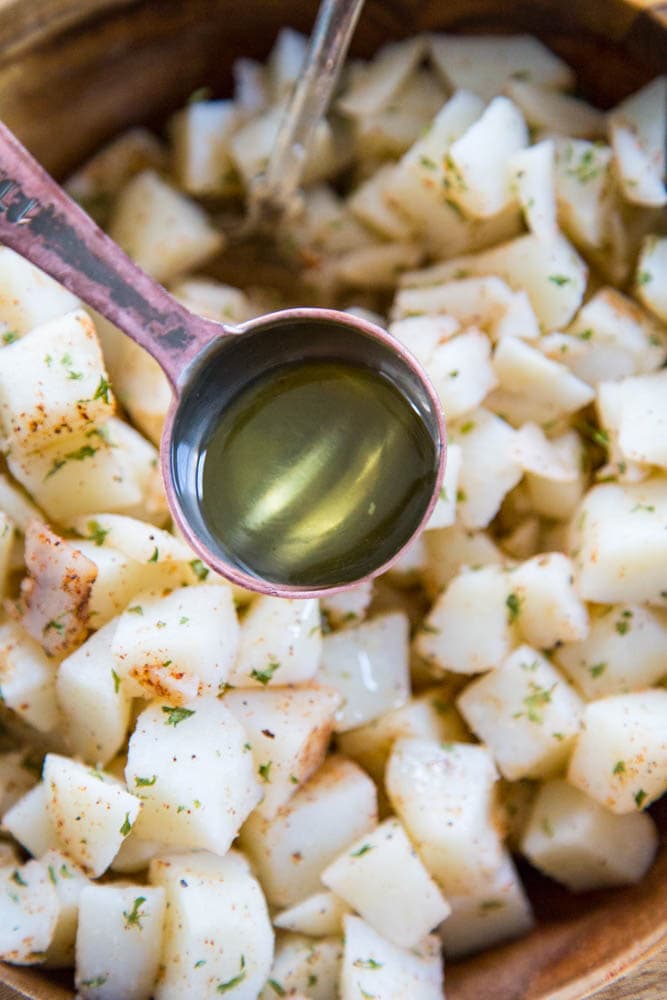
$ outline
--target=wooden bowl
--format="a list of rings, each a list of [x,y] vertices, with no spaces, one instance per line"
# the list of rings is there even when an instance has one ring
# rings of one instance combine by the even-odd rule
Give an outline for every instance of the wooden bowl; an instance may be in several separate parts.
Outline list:
[[[61,176],[105,140],[130,123],[158,123],[199,85],[210,84],[221,95],[230,90],[232,60],[241,54],[264,58],[280,26],[288,24],[307,33],[314,17],[315,0],[261,0],[257,3],[237,0],[0,0],[0,116],[51,171]],[[604,996],[664,1000],[667,995],[667,847],[664,843],[652,873],[637,887],[573,897],[528,870],[525,878],[540,921],[537,929],[526,938],[447,967],[447,1000],[580,1000],[620,977],[620,985]],[[535,33],[576,68],[583,93],[602,107],[609,106],[667,67],[667,4],[646,0],[446,0],[368,0],[353,43],[353,53],[369,56],[381,43],[421,30],[486,31],[526,31]],[[57,1000],[73,997],[66,980],[31,969],[3,966],[0,972],[0,1000],[21,996]],[[631,968],[662,948],[666,956],[647,977],[622,985]],[[664,835],[667,830],[667,806],[663,801],[652,809]]]

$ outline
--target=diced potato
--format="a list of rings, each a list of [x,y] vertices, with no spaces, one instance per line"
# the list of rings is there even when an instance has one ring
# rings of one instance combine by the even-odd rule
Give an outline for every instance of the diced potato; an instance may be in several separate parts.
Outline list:
[[[39,645],[18,623],[7,622],[0,626],[0,687],[4,704],[40,731],[48,733],[58,725],[60,717],[55,696],[56,674],[55,664],[48,658]]]
[[[197,315],[223,323],[240,323],[252,317],[256,313],[253,305],[244,292],[235,287],[224,284],[211,278],[193,278],[182,279],[171,286],[171,292],[176,299]]]
[[[386,787],[391,802],[417,849],[427,869],[448,897],[484,884],[501,863],[501,842],[492,820],[494,790],[497,774],[491,754],[485,747],[459,743],[440,744],[430,740],[400,739],[395,743],[387,765]]]
[[[181,1000],[188,995],[206,998],[228,992],[237,1000],[255,1000],[269,973],[273,954],[273,934],[262,890],[242,855],[233,850],[223,858],[201,852],[183,855],[166,855],[153,861],[150,867],[150,883],[164,887],[167,905],[162,955],[163,970],[154,992],[155,1000]]]
[[[400,157],[417,141],[446,100],[446,93],[431,68],[420,68],[413,72],[402,85],[400,91],[382,111],[354,119],[356,148],[360,157],[369,158]]]
[[[2,828],[13,836],[29,853],[38,858],[50,849],[60,849],[60,844],[48,809],[49,791],[43,781],[39,782],[15,802],[2,817]]]
[[[638,260],[635,279],[636,293],[644,305],[656,315],[663,323],[667,324],[667,237],[647,236],[643,243],[640,256]]]
[[[68,758],[50,752],[44,760],[44,783],[49,797],[47,806],[61,849],[88,873],[96,878],[106,870],[137,818],[142,802],[111,777]]]
[[[585,709],[582,728],[568,769],[568,781],[614,813],[623,814],[641,810],[667,791],[667,690],[651,688],[644,691],[605,698],[588,704]]]
[[[0,248],[0,323],[4,329],[0,336],[0,342],[5,346],[35,328],[64,316],[79,306],[79,300],[50,277],[8,247],[4,246]]]
[[[31,761],[25,752],[17,750],[0,753],[0,817],[37,783],[38,776],[31,765]]]
[[[378,289],[390,289],[394,287],[398,273],[415,268],[423,260],[423,251],[415,242],[390,242],[349,251],[334,264],[335,277],[345,286]]]
[[[142,564],[124,554],[117,549],[103,544],[101,540],[106,531],[95,517],[85,519],[86,528],[97,540],[88,539],[72,541],[72,545],[95,566],[97,573],[92,585],[88,607],[88,625],[98,630],[125,609],[135,595],[163,581],[158,579],[161,575],[157,564]]]
[[[192,552],[182,540],[169,532],[132,517],[107,513],[97,513],[91,518],[87,516],[78,517],[73,522],[73,526],[83,537],[92,539],[98,546],[110,546],[132,559],[149,567],[166,563],[186,563],[192,560]]]
[[[469,89],[487,100],[492,99],[510,80],[525,80],[550,88],[567,90],[576,82],[572,69],[547,48],[535,37],[527,35],[512,35],[506,36],[492,35],[466,36],[441,34],[430,36],[430,53],[436,67],[451,87]]]
[[[275,906],[290,906],[320,889],[320,876],[323,869],[350,844],[374,828],[377,822],[376,788],[370,778],[352,762],[337,756],[329,756],[323,765],[274,818],[269,820],[256,814],[251,816],[241,831],[241,845],[253,862],[269,902]]]
[[[339,695],[329,688],[312,686],[294,689],[228,691],[222,702],[241,724],[252,748],[253,757],[262,788],[263,798],[255,810],[256,815],[273,818],[283,806],[287,804],[297,790],[323,763],[334,724],[335,714],[341,700]]]
[[[538,85],[518,79],[508,81],[505,90],[509,97],[516,103],[523,113],[528,124],[534,128],[578,138],[601,138],[605,133],[605,118],[603,113],[586,102],[567,94],[559,93],[548,87]]]
[[[647,814],[615,815],[564,780],[555,780],[545,784],[540,790],[534,803],[530,819],[521,843],[521,850],[536,867],[574,892],[579,892],[629,884],[639,881],[651,865],[658,847],[658,838],[654,822]]]
[[[533,928],[534,922],[531,907],[510,855],[504,852],[501,864],[485,885],[472,892],[450,897],[451,913],[440,929],[444,954],[446,958],[456,959],[528,933]]]
[[[373,581],[364,581],[354,587],[337,594],[326,596],[321,599],[321,609],[329,622],[334,627],[341,627],[358,623],[366,617],[366,613],[373,597]]]
[[[667,201],[667,191],[665,187],[665,134],[667,130],[667,75],[658,77],[619,104],[609,115],[609,127],[612,147],[614,151],[615,167],[624,195],[629,201],[644,205],[664,205]]]
[[[275,105],[236,130],[229,142],[230,151],[234,164],[246,186],[267,167],[283,116],[283,108],[279,105]],[[316,128],[304,167],[302,182],[308,184],[324,178],[335,172],[338,166],[332,128],[326,120],[321,120]]]
[[[665,654],[667,647],[667,621],[665,614],[639,605],[619,605],[612,607],[601,607],[591,611],[590,632],[581,642],[568,642],[554,652],[558,663],[589,701],[612,695],[638,691],[658,684],[667,673]],[[631,645],[629,650],[628,633]]]
[[[509,162],[511,181],[525,217],[529,230],[543,240],[553,239],[557,234],[554,159],[554,144],[552,140],[545,140],[528,148],[522,149],[513,154]]]
[[[120,192],[111,218],[109,230],[111,236],[141,268],[158,281],[165,282],[201,265],[221,250],[224,242],[222,234],[214,229],[201,208],[167,184],[153,170],[145,170],[131,179]]]
[[[321,876],[323,883],[345,901],[376,931],[395,945],[406,948],[413,947],[449,914],[449,906],[416,854],[401,823],[395,819],[389,819],[351,846],[325,869]]]
[[[503,776],[510,780],[522,778],[546,778],[555,774],[565,765],[580,727],[584,705],[579,697],[544,655],[525,644],[515,650],[499,668],[470,684],[458,698],[458,707],[471,729],[491,750]]]
[[[416,946],[410,949],[401,948],[383,938],[361,919],[355,916],[347,916],[345,920],[344,952],[340,984],[340,1000],[354,1000],[365,995],[380,996],[385,1000],[402,1000],[406,997],[418,997],[422,1000],[441,1000],[443,992],[442,963],[439,942],[435,936],[428,936]]]
[[[499,788],[499,795],[497,819],[501,827],[505,832],[507,848],[514,853],[520,852],[520,840],[526,826],[540,783],[524,779],[513,782],[501,780]]]
[[[585,600],[601,603],[634,602],[644,601],[661,603],[667,588],[667,533],[664,529],[667,519],[667,477],[655,476],[635,485],[603,484],[596,486],[587,493],[573,521],[570,539],[570,553],[576,568],[576,585],[579,595]]]
[[[222,855],[228,850],[242,823],[261,798],[261,791],[255,772],[251,748],[241,725],[221,701],[211,697],[201,697],[190,703],[188,707],[153,702],[140,715],[130,741],[125,772],[127,784],[144,805],[136,829],[142,838],[159,840],[182,848],[211,850]]]
[[[667,468],[667,370],[627,378],[615,384],[619,408],[618,419],[618,445],[623,456],[631,461]]]
[[[385,197],[388,183],[395,170],[394,164],[386,164],[357,188],[348,199],[347,203],[351,211],[362,223],[378,233],[383,238],[400,242],[410,240],[412,229],[407,220],[388,204]]]
[[[498,667],[510,651],[514,638],[513,617],[508,603],[512,585],[510,577],[499,567],[487,566],[471,571],[464,571],[452,579],[447,588],[432,607],[416,640],[416,648],[419,654],[441,670],[464,674],[473,674]]]
[[[76,985],[79,997],[112,1000],[122,996],[126,1000],[147,1000],[154,995],[154,987],[161,955],[163,921],[165,912],[165,891],[162,887],[99,885],[92,885],[83,889],[80,896],[78,929],[76,940]]]
[[[288,27],[280,29],[272,48],[266,66],[267,80],[274,102],[284,97],[289,93],[301,74],[303,63],[307,49],[308,39],[303,34]]]
[[[92,321],[86,312],[79,309],[35,328],[30,333],[0,352],[0,417],[6,449],[31,452],[43,449],[59,439],[64,447],[78,435],[94,430],[114,413],[115,401],[107,378],[101,351]]]
[[[457,499],[461,522],[465,528],[478,528],[487,526],[498,511],[504,497],[521,479],[521,470],[513,455],[515,432],[507,422],[486,409],[478,409],[467,415],[457,424],[449,426],[450,438],[461,447],[462,458]]]
[[[572,516],[583,495],[586,483],[583,464],[584,452],[582,443],[578,433],[572,431],[547,440],[540,429],[534,426],[529,432],[526,424],[519,432],[516,440],[517,446],[528,445],[526,438],[528,432],[537,446],[533,449],[523,448],[518,458],[525,471],[525,480],[533,510],[541,516],[557,520],[567,520]]]
[[[612,179],[610,167],[612,156],[611,148],[601,143],[572,139],[556,139],[555,184],[559,220],[565,232],[576,244],[602,248],[609,228],[609,215],[612,210]]]
[[[0,958],[19,965],[31,965],[42,961],[56,926],[59,904],[56,892],[48,877],[45,867],[40,862],[30,861],[16,869],[11,866],[0,868],[0,951]]]
[[[7,475],[0,473],[0,510],[4,512],[16,526],[19,531],[25,534],[29,524],[34,520],[43,521],[44,519],[42,514],[15,482],[11,481]]]
[[[513,600],[509,611],[515,615],[518,629],[527,643],[539,649],[548,649],[559,644],[585,639],[588,632],[588,616],[586,607],[579,598],[574,588],[574,568],[570,559],[560,553],[546,552],[523,563],[511,572]]]
[[[266,106],[269,99],[267,74],[265,66],[256,60],[245,58],[238,58],[233,62],[232,70],[234,81],[234,98],[243,114],[252,114]]]
[[[75,946],[80,898],[82,890],[91,883],[84,872],[65,855],[55,850],[49,850],[42,856],[41,861],[48,874],[50,882],[54,885],[58,899],[59,908],[56,926],[46,954],[45,965],[52,968],[72,967],[75,963]]]
[[[442,403],[443,411],[447,419],[454,420],[476,409],[483,401],[487,394],[497,383],[497,378],[492,366],[490,344],[486,335],[475,329],[470,329],[437,346],[426,368]]]
[[[489,536],[484,532],[465,529],[457,524],[443,530],[430,531],[423,536],[426,553],[426,565],[423,571],[426,588],[432,598],[436,597],[465,566],[476,570],[485,565],[502,565],[505,557],[502,552]]]
[[[594,389],[571,373],[565,365],[545,357],[539,350],[520,339],[506,336],[498,344],[494,353],[493,366],[502,390],[521,397],[524,404],[524,412],[528,418],[543,423],[577,411],[591,402],[595,397]]]
[[[276,996],[288,996],[296,1000],[300,997],[310,1000],[337,1000],[343,945],[340,935],[321,938],[316,942],[299,934],[281,934],[277,940],[274,961],[266,984],[259,995],[259,1000],[275,1000]]]
[[[314,937],[325,937],[329,935],[341,935],[343,928],[343,917],[351,911],[347,904],[332,892],[322,891],[315,894],[276,914],[273,918],[274,926],[286,930]]]
[[[84,644],[62,661],[58,668],[56,685],[57,701],[65,721],[67,742],[73,752],[92,765],[106,765],[124,745],[128,729],[131,701],[122,686],[112,653],[112,641],[118,622],[112,621],[88,638]]]
[[[171,134],[174,171],[180,187],[189,194],[201,196],[219,196],[239,193],[239,179],[229,152],[229,140],[239,120],[239,113],[233,101],[226,100],[192,102],[174,116],[171,122]]]
[[[245,687],[265,686],[270,684],[283,685],[310,680],[317,672],[322,646],[318,600],[289,600],[263,596],[254,601],[242,622],[238,658],[228,678],[230,685]]]
[[[119,346],[113,379],[114,391],[135,426],[151,440],[154,445],[159,446],[165,419],[173,397],[171,387],[163,370],[149,353],[133,341],[125,336]]]
[[[386,46],[378,52],[370,63],[350,81],[349,85],[337,101],[338,110],[351,117],[362,117],[384,110],[400,92],[403,85],[412,73],[425,53],[425,40],[420,36]]]
[[[455,443],[449,443],[447,449],[447,455],[445,471],[436,504],[431,514],[424,530],[429,531],[453,525],[456,519],[456,512],[459,476],[462,460],[462,454],[460,446]]]

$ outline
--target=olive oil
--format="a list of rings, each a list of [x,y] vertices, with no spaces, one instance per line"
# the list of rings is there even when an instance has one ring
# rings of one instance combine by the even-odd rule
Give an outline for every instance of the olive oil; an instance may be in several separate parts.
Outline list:
[[[438,457],[432,440],[413,407],[387,378],[362,366],[338,361],[319,360],[281,366],[244,387],[223,411],[200,457],[198,469],[199,501],[208,527],[235,562],[252,575],[280,584],[319,587],[356,580],[391,557],[411,535],[424,514]]]

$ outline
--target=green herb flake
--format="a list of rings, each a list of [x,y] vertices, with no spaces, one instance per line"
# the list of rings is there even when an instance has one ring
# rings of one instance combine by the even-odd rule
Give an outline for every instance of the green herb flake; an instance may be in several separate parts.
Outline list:
[[[643,789],[639,789],[634,796],[634,801],[640,810],[644,802],[647,797],[647,793]]]
[[[157,775],[153,774],[151,778],[141,777],[135,777],[135,787],[149,787],[155,785],[157,779]]]
[[[18,885],[23,887],[27,887],[28,883],[23,879],[18,869],[15,869],[11,875],[11,879]]]
[[[136,605],[127,608],[128,613],[131,613],[143,616],[143,609],[140,605]]]
[[[350,853],[350,857],[360,857],[364,855],[373,849],[371,844],[365,843],[357,850]]]
[[[100,987],[104,985],[108,978],[108,974],[104,974],[93,978],[82,981],[81,985],[85,987],[94,988]]]
[[[555,274],[556,275],[549,275],[548,280],[552,283],[559,287],[562,287],[567,284],[571,282],[571,278],[567,277],[567,276]]]
[[[191,710],[186,708],[180,707],[163,706],[162,709],[163,713],[167,715],[166,725],[176,726],[183,721],[189,718],[195,714],[195,710]]]
[[[87,523],[88,539],[94,542],[98,546],[102,546],[106,538],[110,532],[110,529],[104,529],[97,520],[92,520]]]
[[[480,911],[485,913],[495,911],[503,908],[505,904],[501,900],[495,899],[488,899],[481,902],[479,906]]]
[[[111,673],[113,681],[114,687],[114,693],[118,694],[120,687],[121,680],[115,669],[111,668]]]
[[[536,683],[531,681],[530,684],[530,693],[523,698],[523,703],[526,709],[525,713],[521,712],[515,713],[514,717],[519,718],[525,715],[530,722],[537,724],[542,724],[544,720],[543,710],[544,706],[550,703],[553,690],[556,685],[555,683],[551,689],[540,688]]]
[[[155,546],[153,552],[151,556],[148,560],[149,563],[156,563],[158,562],[159,554],[159,550],[157,546]]]
[[[183,625],[189,622],[189,617],[185,616],[181,616],[179,619],[179,625]]]
[[[615,775],[618,775],[626,773],[626,768],[624,760],[620,760],[615,763],[612,773]]]
[[[265,686],[269,683],[275,673],[280,667],[280,663],[272,660],[264,670],[253,669],[250,674],[250,677]]]
[[[577,334],[577,337],[582,340],[587,341],[592,339],[594,334],[593,330],[589,328],[582,331]]]
[[[101,399],[107,404],[111,404],[110,395],[111,386],[103,374],[102,376],[101,374],[99,382],[93,397],[94,400]]]
[[[652,273],[646,270],[643,270],[638,273],[637,278],[637,285],[642,286],[649,283],[652,279]]]
[[[129,819],[129,813],[126,813],[124,821],[119,831],[123,837],[128,835],[132,829],[132,825]]]
[[[272,761],[258,765],[258,772],[260,776],[264,782],[269,783],[270,781],[270,773],[272,765]]]
[[[240,972],[234,977],[224,982],[219,983],[217,987],[217,993],[224,993],[232,989],[241,983],[246,978],[245,965],[245,959],[242,954],[240,961]]]
[[[44,626],[42,631],[45,634],[51,630],[53,630],[62,635],[65,630],[65,625],[61,622],[56,619],[52,619]]]
[[[277,981],[273,979],[268,979],[267,983],[278,996],[283,997],[287,996],[285,988]]]
[[[432,625],[425,621],[420,625],[419,631],[425,634],[440,635],[441,631],[438,627]]]
[[[437,169],[437,165],[435,161],[428,156],[422,155],[419,160],[422,167],[429,170],[434,171]]]
[[[589,671],[592,678],[598,678],[603,674],[607,667],[607,662],[600,662],[589,667]]]
[[[365,969],[376,970],[383,967],[383,963],[380,963],[370,957],[369,959],[356,959],[353,963],[354,967]]]
[[[70,370],[67,374],[68,380],[79,380],[83,379],[83,372],[77,372]]]
[[[201,959],[194,963],[194,968],[198,968],[202,967],[206,964],[206,960]]]
[[[296,775],[290,774],[289,779],[292,784],[298,785],[299,783],[299,779]]]
[[[650,513],[655,513],[655,505],[638,503],[633,506],[631,513],[638,511],[644,511]]]
[[[10,330],[2,333],[2,341],[4,345],[8,345],[13,343],[19,339],[19,335],[16,331]]]
[[[57,884],[57,878],[54,866],[49,864],[48,869],[48,874],[50,880],[54,886]]]
[[[50,469],[44,478],[47,479],[54,474],[70,460],[77,461],[83,461],[88,458],[92,457],[97,453],[99,449],[88,445],[82,445],[79,449],[65,454],[63,458],[59,459],[55,459]]]
[[[142,904],[146,902],[146,897],[139,896],[134,900],[131,912],[123,911],[123,916],[125,919],[125,925],[126,929],[135,926],[142,930],[142,925],[141,921],[146,915],[145,911],[140,909]]]
[[[519,616],[521,608],[521,601],[519,597],[516,593],[512,592],[508,596],[505,603],[508,610],[508,622],[510,625],[515,623]]]
[[[308,975],[308,981],[307,985],[310,987],[316,985],[318,981],[318,976],[312,973]]]
[[[475,428],[476,424],[474,420],[468,420],[462,424],[459,430],[461,434],[465,435],[471,432]]]
[[[209,570],[200,559],[194,559],[189,564],[196,577],[201,581],[205,581],[209,574]]]
[[[61,878],[70,879],[74,877],[65,864],[62,864],[59,871]]]

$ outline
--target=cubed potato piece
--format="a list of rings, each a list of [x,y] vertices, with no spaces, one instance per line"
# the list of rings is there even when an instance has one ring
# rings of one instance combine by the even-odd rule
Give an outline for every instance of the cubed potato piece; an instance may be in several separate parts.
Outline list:
[[[254,690],[229,691],[225,696],[223,703],[241,724],[251,745],[254,760],[262,788],[263,798],[255,810],[257,814],[271,819],[290,800],[297,790],[323,763],[334,724],[335,714],[342,698],[331,688],[311,686],[298,689]]]
[[[505,337],[498,344],[494,354],[493,365],[501,390],[522,397],[525,417],[543,423],[575,412],[587,405],[596,397],[592,387],[571,373],[565,365],[546,357],[537,349],[519,338]]]
[[[115,404],[93,322],[85,311],[79,309],[41,325],[0,352],[0,418],[6,449],[29,453],[43,449],[59,439],[64,445],[78,435],[95,429],[114,413]]]
[[[447,93],[430,67],[417,68],[405,81],[400,91],[384,109],[373,114],[355,118],[354,122],[355,144],[359,157],[372,160],[400,157],[424,134],[430,122],[446,101]]]
[[[238,1000],[255,1000],[269,973],[273,955],[273,934],[264,896],[245,859],[234,850],[223,858],[200,852],[184,855],[166,855],[153,861],[150,867],[150,883],[164,887],[167,905],[162,955],[163,970],[154,992],[155,1000],[183,1000],[185,996],[214,997],[227,992]]]
[[[135,595],[158,583],[158,568],[155,564],[143,565],[115,548],[103,544],[101,540],[105,530],[95,518],[85,518],[86,528],[98,541],[87,539],[72,541],[73,545],[97,568],[97,574],[92,584],[88,608],[88,621],[90,626],[99,629],[123,611],[132,601]]]
[[[457,501],[461,522],[465,528],[486,527],[497,513],[505,496],[521,479],[522,471],[513,456],[515,432],[507,422],[486,409],[478,409],[465,416],[456,424],[449,426],[450,438],[461,447],[462,455]]]
[[[366,613],[373,597],[373,581],[367,580],[345,591],[322,598],[320,603],[321,609],[331,626],[335,628],[343,627],[359,623],[366,617]]]
[[[76,651],[64,659],[58,667],[56,687],[57,701],[64,720],[66,741],[73,753],[92,765],[106,765],[119,751],[125,742],[129,724],[131,700],[123,688],[112,653],[112,642],[118,621],[112,621],[92,635]]]
[[[229,141],[230,154],[245,186],[249,185],[255,177],[265,171],[274,146],[283,115],[283,108],[277,104],[258,115],[252,118],[234,132]],[[332,130],[327,120],[323,119],[317,125],[304,167],[302,182],[308,184],[324,178],[335,171],[338,165]]]
[[[429,532],[422,535],[426,552],[426,563],[422,571],[425,585],[429,595],[433,598],[437,597],[460,572],[465,566],[476,570],[485,565],[503,565],[505,556],[487,533],[466,529],[457,523],[448,528]]]
[[[556,660],[587,700],[594,700],[617,694],[639,691],[658,684],[667,672],[665,653],[667,649],[667,619],[664,613],[639,605],[618,605],[609,607],[592,608],[589,635],[580,642],[568,642],[554,652]]]
[[[528,148],[517,151],[509,160],[509,167],[512,185],[522,209],[529,230],[542,239],[547,240],[553,239],[557,234],[554,158],[554,144],[552,140],[544,140]]]
[[[436,34],[430,37],[430,54],[435,66],[452,89],[463,88],[473,91],[489,102],[510,80],[526,80],[547,88],[568,90],[576,83],[572,69],[532,35],[481,35],[469,36]]]
[[[498,566],[486,566],[474,570],[464,571],[452,580],[431,609],[416,640],[417,653],[441,670],[464,674],[474,674],[498,667],[508,654],[514,640],[513,616],[508,602],[512,585],[510,577]]]
[[[539,651],[525,645],[515,650],[499,668],[469,685],[459,697],[457,704],[466,722],[477,736],[489,746],[503,776],[510,780],[525,778],[545,778],[554,775],[565,765],[581,725],[583,702],[563,677]]]
[[[430,689],[409,700],[403,707],[387,713],[365,725],[338,735],[337,744],[341,751],[356,761],[380,786],[384,779],[386,764],[393,745],[397,739],[410,737],[433,740],[439,742],[465,742],[468,736],[467,729],[455,706],[455,691],[450,683]]]
[[[60,843],[49,810],[49,790],[42,780],[18,799],[2,817],[2,829],[7,832],[33,856],[39,858],[50,849],[60,849]]]
[[[346,902],[332,892],[323,891],[314,894],[275,915],[273,921],[275,927],[312,937],[325,937],[331,935],[341,935],[343,928],[343,917],[351,911]]]
[[[384,110],[400,92],[404,83],[413,72],[425,53],[425,39],[421,36],[384,46],[362,70],[353,76],[337,102],[337,109],[350,117],[361,117]]]
[[[239,120],[238,110],[233,101],[227,100],[193,101],[174,116],[170,123],[174,172],[180,188],[189,194],[196,195],[220,196],[239,193],[239,179],[230,156],[228,146],[230,137]]]
[[[497,385],[497,378],[491,362],[491,349],[488,337],[479,330],[469,329],[436,348],[426,368],[440,399],[445,416],[448,420],[454,420],[472,411],[482,403],[488,392]]]
[[[586,247],[602,248],[609,229],[609,215],[613,211],[611,166],[612,154],[611,148],[602,143],[569,139],[556,139],[555,184],[559,221],[565,233],[577,244]]]
[[[579,138],[602,138],[605,133],[605,117],[603,113],[583,100],[555,91],[551,88],[514,78],[507,83],[505,91],[521,110],[527,123],[533,128]]]
[[[315,774],[272,820],[253,814],[241,830],[241,844],[255,866],[268,900],[274,906],[290,906],[320,889],[320,873],[333,859],[358,838],[373,829],[377,822],[376,788],[370,778],[352,762],[338,756],[330,756]]]
[[[181,280],[171,285],[171,294],[196,315],[223,323],[240,323],[253,317],[256,310],[247,295],[240,289],[213,279],[192,277]]]
[[[559,521],[565,521],[571,518],[582,498],[586,484],[584,469],[584,448],[580,437],[574,430],[550,439],[546,438],[539,427],[524,425],[517,437],[517,446],[522,447],[518,458],[525,472],[525,481],[533,509],[537,515]]]
[[[139,798],[131,794],[118,782],[109,776],[68,758],[50,752],[45,758],[43,776],[48,795],[48,809],[61,849],[90,875],[96,878],[106,870],[137,818],[142,804]]]
[[[522,853],[540,870],[575,893],[635,883],[645,875],[653,860],[658,846],[658,836],[654,822],[648,814],[615,815],[588,796],[562,779],[546,783],[540,790],[534,803],[530,819],[521,842]]]
[[[187,563],[192,560],[192,552],[182,540],[169,532],[132,517],[116,514],[98,513],[92,518],[83,515],[73,522],[74,528],[84,537],[90,539],[100,546],[110,546],[132,559],[149,567],[166,563]],[[206,572],[201,579],[206,579]]]
[[[31,501],[21,488],[5,474],[0,474],[0,509],[14,524],[19,532],[25,533],[30,523],[35,520],[44,521],[43,515]]]
[[[450,913],[449,906],[417,855],[401,823],[396,818],[391,818],[353,844],[327,867],[321,875],[322,882],[350,905],[375,931],[394,944],[406,948],[413,948]]]
[[[0,818],[26,793],[32,789],[37,782],[39,775],[35,771],[28,753],[18,750],[0,753]]]
[[[614,386],[618,396],[619,411],[618,416],[618,446],[623,456],[631,461],[667,469],[667,370],[626,378]]]
[[[345,286],[355,288],[385,289],[390,290],[395,286],[397,274],[417,267],[423,258],[423,248],[416,243],[404,241],[378,244],[349,251],[334,263],[335,278]]]
[[[447,896],[469,891],[472,886],[484,885],[501,860],[501,842],[492,817],[495,783],[498,776],[491,754],[485,747],[459,743],[440,744],[431,740],[401,739],[395,743],[387,765],[386,787],[391,802],[417,849],[427,869]]]
[[[443,982],[442,961],[439,940],[434,936],[428,936],[410,950],[396,946],[378,934],[372,927],[356,916],[347,916],[345,920],[344,951],[340,984],[340,1000],[354,1000],[365,995],[381,997],[385,1000],[402,1000],[406,997],[418,997],[422,1000],[440,1000],[443,996]]]
[[[42,732],[47,733],[54,729],[61,720],[55,696],[56,684],[56,667],[39,645],[17,622],[7,622],[0,626],[0,687],[4,704],[31,725]]]
[[[80,897],[83,889],[91,883],[84,872],[65,855],[55,850],[49,850],[42,856],[41,861],[47,872],[50,881],[55,888],[58,899],[59,908],[56,926],[45,957],[45,965],[50,968],[72,968],[75,963],[75,947]]]
[[[459,477],[462,461],[462,452],[459,444],[448,442],[446,464],[441,487],[433,510],[423,531],[432,531],[453,525],[456,520],[456,513]]]
[[[667,790],[667,690],[653,688],[640,692],[613,696],[589,703],[584,711],[582,728],[568,770],[568,781],[589,795],[613,813],[623,814],[641,810],[658,798]]]
[[[305,600],[289,600],[261,595],[251,606],[242,622],[237,660],[227,679],[232,686],[249,687],[298,683],[311,679],[317,673],[321,652],[322,642],[318,601],[313,599]]]
[[[45,866],[36,861],[30,861],[19,867],[0,867],[0,959],[16,964],[29,965],[41,962],[53,935],[58,917],[59,903],[55,888],[50,881]]]
[[[16,339],[32,330],[75,310],[80,304],[78,299],[46,274],[8,247],[0,247],[0,323],[4,329],[0,336],[0,342],[5,345],[13,343]]]
[[[121,996],[126,1000],[149,1000],[153,995],[161,955],[162,931],[165,909],[165,890],[159,886],[140,886],[90,885],[81,892],[79,907],[79,920],[76,941],[76,985],[79,997],[113,1000]]]
[[[261,798],[261,790],[256,776],[251,749],[242,726],[222,702],[213,697],[197,698],[186,707],[154,702],[141,713],[130,741],[125,772],[127,784],[142,801],[143,806],[137,829],[139,836],[190,849],[205,849],[224,855],[243,822]]]
[[[385,239],[405,242],[410,240],[413,230],[408,220],[388,204],[385,196],[388,186],[396,168],[392,162],[383,165],[354,191],[347,200],[350,211],[365,225]]]
[[[560,553],[542,553],[523,563],[511,572],[513,599],[509,607],[516,620],[519,631],[527,643],[539,649],[549,649],[555,645],[585,639],[588,632],[588,615],[586,607],[578,596],[574,588],[574,567],[570,559]]]
[[[149,353],[129,338],[124,337],[119,346],[113,374],[114,391],[133,423],[155,446],[159,447],[165,419],[173,398],[172,389],[163,370]]]
[[[109,234],[140,267],[158,281],[165,282],[203,264],[222,249],[224,242],[222,234],[214,229],[203,210],[196,204],[167,184],[152,170],[145,170],[131,179],[119,193],[109,225]]]
[[[259,995],[259,1000],[273,1000],[277,997],[288,996],[297,1000],[337,1000],[343,946],[341,935],[324,937],[317,941],[299,934],[283,933],[277,939],[273,964],[267,981]]]
[[[534,920],[530,903],[509,853],[504,851],[500,866],[490,877],[486,884],[472,892],[450,897],[451,913],[441,927],[440,932],[445,958],[457,959],[526,934],[534,927]]]
[[[445,160],[445,189],[447,194],[462,211],[472,218],[489,218],[510,207],[515,200],[511,183],[512,177],[508,161],[518,151],[528,145],[528,130],[522,114],[517,105],[503,96],[493,98],[478,120],[473,123],[464,134],[451,145]]]
[[[280,29],[273,45],[266,64],[267,85],[275,102],[284,97],[289,93],[301,74],[308,41],[307,36],[288,27]]]
[[[667,76],[663,75],[656,78],[615,107],[609,114],[609,130],[614,156],[615,168],[625,198],[634,204],[662,206],[667,202],[667,191],[665,187],[665,134],[667,130]]]
[[[397,612],[383,615],[353,627],[325,636],[322,643],[322,656],[317,678],[323,684],[331,687],[341,695],[341,703],[336,712],[336,731],[342,732],[364,724],[405,703],[410,693],[408,650],[409,623],[406,614]]]
[[[634,485],[607,483],[596,486],[587,493],[573,520],[570,538],[570,553],[576,568],[576,589],[584,600],[600,603],[637,602],[662,602],[667,588],[667,533],[664,529],[667,518],[667,477],[655,476]]]
[[[645,306],[664,323],[667,324],[667,237],[662,238],[650,234],[643,242],[637,265],[635,279],[636,294]]]

